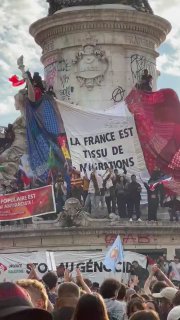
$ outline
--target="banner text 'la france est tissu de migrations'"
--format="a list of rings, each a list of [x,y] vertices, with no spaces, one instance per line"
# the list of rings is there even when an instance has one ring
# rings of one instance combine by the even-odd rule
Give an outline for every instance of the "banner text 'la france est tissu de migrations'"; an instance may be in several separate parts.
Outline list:
[[[129,113],[128,109],[125,105],[121,106],[122,110],[118,110],[115,114],[87,112],[67,105],[61,102],[58,102],[67,135],[73,166],[74,166],[83,173],[85,171],[90,172],[95,169],[102,173],[108,169],[106,168],[119,169],[123,169],[124,166],[130,174],[139,172],[145,168],[144,160],[137,133],[133,116]]]

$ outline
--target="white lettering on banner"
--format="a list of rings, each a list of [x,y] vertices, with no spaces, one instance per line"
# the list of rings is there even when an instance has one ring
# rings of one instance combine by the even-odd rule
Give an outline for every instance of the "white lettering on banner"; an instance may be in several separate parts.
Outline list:
[[[145,169],[145,164],[137,133],[133,116],[130,113],[125,103],[117,107],[117,112],[109,113],[96,113],[79,109],[77,109],[73,106],[57,101],[58,106],[62,116],[68,140],[73,165],[82,172],[86,171],[90,172],[95,169],[103,173],[107,168],[118,169],[122,169],[126,166],[128,173],[138,173]]]
[[[147,268],[146,267],[147,260],[145,256],[133,252],[125,251],[125,260],[123,263],[119,262],[116,267],[116,273],[111,273],[111,271],[106,269],[103,263],[105,256],[105,252],[83,252],[80,251],[76,252],[41,252],[9,254],[0,254],[0,281],[15,281],[23,278],[27,278],[30,271],[30,264],[32,263],[36,266],[36,270],[40,279],[50,268],[51,270],[50,266],[56,266],[58,275],[61,279],[64,271],[64,268],[68,268],[72,273],[74,277],[76,268],[79,268],[85,278],[88,278],[92,281],[96,281],[100,283],[106,278],[111,277],[127,279],[129,278],[130,271],[131,265],[133,261],[137,261],[143,268]]]

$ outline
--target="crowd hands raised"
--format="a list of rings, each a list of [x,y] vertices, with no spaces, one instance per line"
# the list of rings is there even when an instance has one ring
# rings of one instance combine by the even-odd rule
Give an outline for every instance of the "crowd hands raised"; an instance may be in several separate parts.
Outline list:
[[[59,279],[55,272],[48,272],[40,279],[36,271],[36,267],[32,264],[30,273],[27,279],[19,280],[15,283],[5,282],[0,284],[0,320],[52,320],[119,320],[180,320],[180,267],[179,270],[179,280],[173,283],[161,269],[157,264],[152,266],[150,273],[134,261],[132,264],[131,274],[127,284],[112,278],[105,279],[101,285],[97,282],[93,283],[88,279],[84,279],[79,269],[76,269],[76,275],[74,279],[68,269],[64,269]],[[60,278],[60,284],[57,282]],[[177,265],[180,265],[179,260]],[[143,274],[142,270],[146,271]]]

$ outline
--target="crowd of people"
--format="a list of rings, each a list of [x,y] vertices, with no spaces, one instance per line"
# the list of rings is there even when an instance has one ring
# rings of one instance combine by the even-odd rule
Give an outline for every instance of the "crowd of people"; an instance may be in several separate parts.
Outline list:
[[[2,185],[1,194],[6,194],[29,189],[37,188],[51,183],[54,187],[55,197],[56,201],[57,213],[62,212],[66,200],[71,197],[77,198],[80,202],[85,211],[98,217],[98,213],[103,212],[107,216],[114,214],[118,215],[122,219],[128,219],[131,223],[135,216],[137,221],[142,222],[141,203],[142,183],[147,190],[148,208],[148,221],[158,221],[157,213],[159,206],[164,206],[164,191],[162,185],[158,184],[153,188],[150,187],[150,182],[154,182],[161,177],[161,173],[159,169],[155,169],[148,183],[143,182],[140,184],[134,174],[130,177],[127,173],[125,166],[120,172],[116,169],[108,168],[103,175],[93,169],[89,176],[86,171],[82,174],[75,168],[70,166],[66,162],[63,172],[58,172],[58,168],[53,168],[49,170],[49,175],[47,181],[42,181],[38,178],[28,178],[23,170],[19,169],[13,181],[5,181]],[[45,91],[44,84],[39,74],[35,72],[33,78],[29,72],[23,72],[23,76],[26,80],[28,96],[31,101],[36,101],[40,99]],[[139,82],[136,87],[141,90],[146,91],[152,91],[152,77],[147,69],[144,69]],[[180,211],[180,202],[175,197],[165,204],[170,208],[170,221],[174,220],[178,221],[178,211]],[[13,142],[14,136],[13,126],[9,124],[5,131],[5,137],[0,142],[0,150],[2,143],[2,148],[7,147]],[[46,92],[54,97],[53,89],[51,86]]]
[[[18,280],[16,283],[6,282],[0,283],[0,319],[5,320],[53,320],[145,320],[180,320],[180,259],[176,262],[179,275],[179,281],[172,282],[157,264],[152,266],[150,273],[144,269],[135,261],[132,264],[131,275],[128,284],[126,284],[113,278],[107,278],[100,284],[96,282],[92,283],[89,279],[84,279],[80,270],[76,268],[76,276],[74,279],[68,269],[64,269],[63,279],[59,285],[57,273],[49,271],[40,279],[36,271],[36,267],[32,264],[30,273],[27,279]],[[142,278],[142,269],[146,271]]]
[[[14,179],[9,186],[3,185],[2,194],[11,193],[28,189],[38,188],[48,184],[52,184],[54,188],[57,212],[57,213],[62,212],[66,200],[72,197],[78,199],[86,212],[93,215],[94,213],[98,218],[98,213],[104,213],[106,217],[114,213],[123,219],[128,219],[131,223],[135,216],[137,221],[141,222],[141,199],[142,187],[143,183],[147,191],[148,209],[148,221],[158,221],[157,213],[159,207],[169,206],[170,220],[179,220],[178,213],[180,209],[179,201],[174,197],[169,202],[165,202],[165,191],[163,185],[157,183],[152,189],[151,184],[159,179],[162,174],[158,168],[154,171],[147,184],[145,181],[140,184],[134,174],[129,177],[125,168],[120,172],[116,169],[114,170],[109,167],[103,175],[94,170],[88,175],[86,171],[82,175],[75,167],[67,167],[63,174],[56,170],[52,170],[46,183],[37,178],[38,179],[29,179],[21,169],[17,173],[15,180]]]
[[[140,184],[134,174],[129,177],[125,168],[120,172],[116,169],[107,169],[104,175],[99,174],[96,170],[93,170],[89,177],[85,171],[83,175],[73,167],[69,173],[67,172],[63,178],[62,174],[58,175],[55,184],[54,183],[57,206],[60,211],[63,207],[64,203],[67,198],[72,197],[77,198],[81,203],[85,211],[91,214],[95,213],[97,217],[99,211],[107,212],[108,215],[113,214],[119,215],[120,218],[127,219],[132,222],[135,215],[137,221],[141,222],[141,200],[142,184]],[[179,208],[178,206],[179,202],[176,197],[167,203],[165,200],[165,191],[163,185],[158,183],[151,189],[151,184],[159,179],[162,175],[161,171],[157,168],[152,174],[152,175],[148,182],[142,182],[147,191],[148,207],[148,221],[158,221],[157,213],[159,207],[168,206],[169,208],[171,222],[175,218],[178,222],[178,212]]]

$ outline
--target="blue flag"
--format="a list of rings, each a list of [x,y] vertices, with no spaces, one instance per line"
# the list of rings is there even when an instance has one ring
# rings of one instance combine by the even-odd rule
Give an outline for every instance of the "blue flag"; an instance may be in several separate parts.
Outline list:
[[[113,270],[111,271],[115,272],[116,264],[119,262],[123,262],[124,260],[124,256],[123,247],[120,236],[118,235],[115,241],[109,250],[105,258],[104,262],[104,266],[108,269]]]

